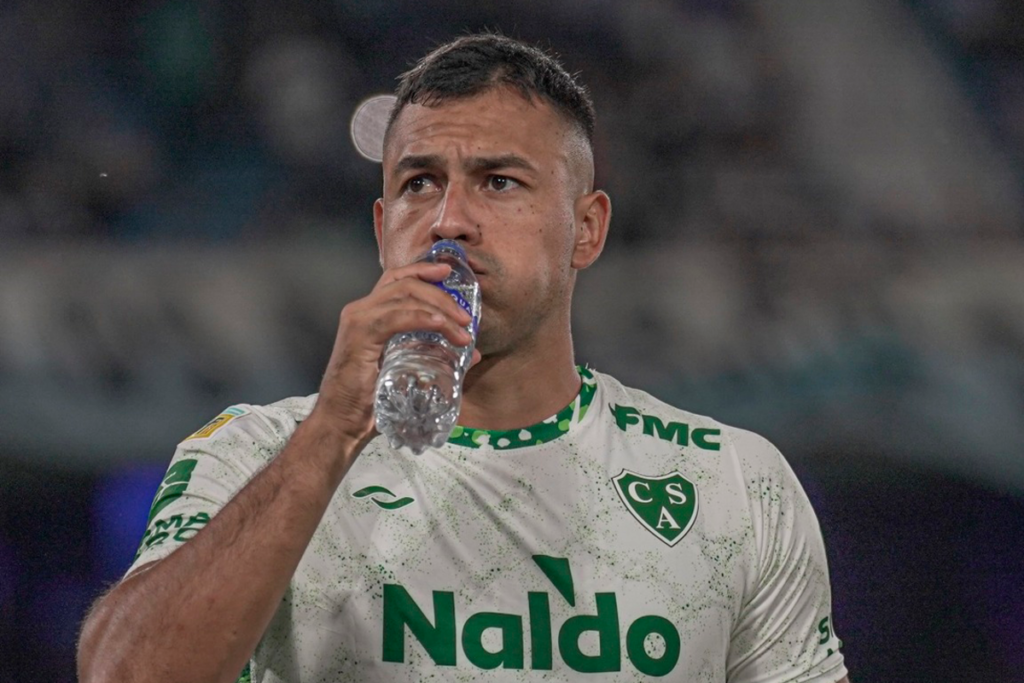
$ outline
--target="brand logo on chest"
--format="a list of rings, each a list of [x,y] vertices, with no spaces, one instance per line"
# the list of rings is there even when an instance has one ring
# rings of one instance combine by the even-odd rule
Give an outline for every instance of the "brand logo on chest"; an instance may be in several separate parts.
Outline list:
[[[369,496],[371,501],[379,507],[386,510],[396,510],[414,502],[414,499],[408,496],[399,498],[392,491],[382,486],[374,485],[362,488],[351,495],[355,498],[363,498]]]

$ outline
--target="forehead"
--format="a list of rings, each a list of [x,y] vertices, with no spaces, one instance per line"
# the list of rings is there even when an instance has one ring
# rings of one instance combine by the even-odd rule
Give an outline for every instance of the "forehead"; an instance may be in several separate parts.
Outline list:
[[[515,153],[529,158],[539,164],[567,158],[575,137],[581,137],[557,110],[539,97],[528,100],[520,94],[506,88],[494,88],[475,96],[450,100],[434,106],[408,104],[401,110],[386,138],[383,163],[386,170],[406,155],[433,154],[469,156]]]

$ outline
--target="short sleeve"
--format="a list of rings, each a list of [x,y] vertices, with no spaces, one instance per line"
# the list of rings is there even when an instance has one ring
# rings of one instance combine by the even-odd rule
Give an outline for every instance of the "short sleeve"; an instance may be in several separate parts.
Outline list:
[[[754,528],[757,562],[732,633],[727,666],[727,680],[732,683],[834,683],[847,675],[839,640],[834,634],[831,616],[831,593],[825,549],[818,521],[805,492],[785,459],[768,441],[745,431],[736,441]]]
[[[148,517],[144,535],[128,573],[145,564],[164,558],[196,535],[281,448],[284,441],[252,406],[233,406],[223,412],[179,444],[155,495]]]

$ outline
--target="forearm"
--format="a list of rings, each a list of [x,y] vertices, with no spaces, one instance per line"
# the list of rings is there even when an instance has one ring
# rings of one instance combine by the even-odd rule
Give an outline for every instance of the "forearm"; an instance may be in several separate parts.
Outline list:
[[[289,582],[341,478],[363,445],[330,431],[311,419],[298,428],[281,454],[250,481],[196,537],[153,566],[127,578],[98,604],[83,627],[79,650],[79,674],[82,681],[233,681],[254,649],[277,608]]]
[[[279,604],[286,588],[341,479],[374,432],[373,402],[379,362],[385,344],[397,333],[424,330],[444,335],[452,344],[464,344],[465,327],[472,319],[448,294],[431,284],[445,279],[452,268],[444,264],[419,262],[386,271],[370,294],[346,305],[340,314],[338,331],[313,412],[294,432],[279,456],[252,480],[192,539],[166,558],[126,579],[99,602],[85,622],[79,644],[79,678],[86,683],[140,681],[232,682],[254,650]]]

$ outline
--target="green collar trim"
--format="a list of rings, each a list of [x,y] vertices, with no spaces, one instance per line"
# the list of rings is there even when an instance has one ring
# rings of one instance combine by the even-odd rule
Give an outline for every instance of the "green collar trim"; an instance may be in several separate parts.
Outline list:
[[[554,440],[568,432],[572,424],[581,422],[586,414],[596,392],[597,384],[593,373],[585,366],[576,366],[583,382],[580,391],[573,401],[555,415],[532,426],[520,429],[506,430],[495,430],[469,429],[456,425],[448,439],[449,444],[471,448],[478,448],[489,446],[497,450],[509,450],[546,443]]]

